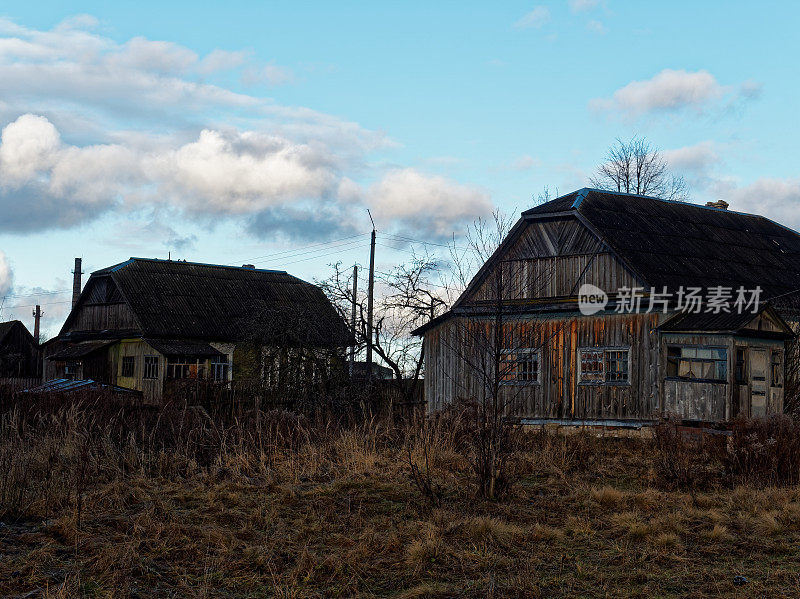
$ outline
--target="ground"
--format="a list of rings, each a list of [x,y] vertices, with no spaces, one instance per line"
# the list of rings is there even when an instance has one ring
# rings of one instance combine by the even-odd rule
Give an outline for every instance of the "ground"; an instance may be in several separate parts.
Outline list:
[[[396,434],[373,422],[261,449],[257,453],[234,440],[208,464],[201,467],[185,449],[136,455],[133,447],[96,447],[81,454],[92,463],[87,480],[68,476],[70,437],[61,437],[55,449],[40,447],[27,462],[27,471],[35,472],[47,457],[58,454],[66,465],[54,473],[45,493],[39,475],[22,503],[11,499],[11,480],[23,471],[7,468],[10,452],[0,455],[4,511],[0,511],[0,595],[15,597],[545,597],[800,596],[800,488],[713,487],[699,492],[668,490],[656,480],[649,441],[587,435],[534,434],[516,455],[518,479],[508,494],[496,501],[476,499],[469,462],[443,439],[431,452],[433,480],[442,493],[438,505],[422,495],[409,476],[409,453]],[[6,439],[5,449],[18,442]]]

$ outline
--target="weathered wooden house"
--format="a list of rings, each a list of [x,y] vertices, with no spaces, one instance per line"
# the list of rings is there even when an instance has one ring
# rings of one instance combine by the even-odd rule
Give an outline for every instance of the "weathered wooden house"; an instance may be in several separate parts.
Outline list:
[[[648,421],[672,415],[688,421],[723,422],[739,415],[760,416],[782,411],[785,380],[785,343],[794,337],[789,321],[796,324],[798,311],[785,309],[784,301],[800,289],[800,235],[764,217],[730,211],[723,201],[704,206],[583,188],[526,211],[491,258],[482,267],[451,310],[415,331],[425,339],[425,395],[430,409],[436,410],[460,398],[478,400],[497,397],[508,414],[524,420],[546,419]]]
[[[0,378],[30,378],[40,376],[40,356],[38,344],[32,335],[21,321],[15,320],[6,322],[0,322]]]
[[[324,377],[325,369],[335,367],[343,348],[351,343],[350,332],[320,288],[281,271],[257,269],[251,266],[235,267],[166,260],[132,258],[127,261],[92,273],[57,338],[44,345],[45,379],[88,379],[142,391],[146,402],[159,402],[178,381],[201,380],[225,383],[235,379],[302,384],[286,377]]]

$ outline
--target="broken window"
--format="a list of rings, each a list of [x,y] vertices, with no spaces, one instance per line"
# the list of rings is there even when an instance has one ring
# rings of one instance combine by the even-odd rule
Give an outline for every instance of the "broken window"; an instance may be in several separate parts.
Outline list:
[[[667,376],[676,378],[727,382],[727,370],[728,364],[727,349],[721,348],[698,346],[667,346]]]
[[[521,383],[524,384],[533,384],[539,382],[539,367],[540,363],[538,350],[531,348],[521,348],[504,350],[501,357],[500,368],[500,379],[505,384]]]
[[[626,384],[629,380],[629,350],[617,348],[585,348],[579,350],[580,370],[579,382],[584,383],[597,383]]]
[[[144,368],[143,379],[158,379],[159,375],[159,356],[144,356]]]
[[[133,377],[135,368],[135,357],[131,356],[123,356],[122,359],[121,368],[121,372],[120,376],[125,377]]]

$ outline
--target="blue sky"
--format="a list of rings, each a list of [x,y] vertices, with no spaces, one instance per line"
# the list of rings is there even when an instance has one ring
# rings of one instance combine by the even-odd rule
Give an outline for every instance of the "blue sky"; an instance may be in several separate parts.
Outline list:
[[[0,297],[6,297],[0,319],[30,319],[30,304],[42,302],[47,333],[55,334],[66,314],[72,258],[83,256],[87,272],[135,255],[237,264],[252,261],[309,279],[326,275],[329,261],[366,263],[367,237],[369,207],[383,236],[377,262],[384,270],[408,256],[409,245],[388,234],[439,243],[494,207],[522,211],[545,186],[566,193],[585,184],[614,138],[643,135],[663,150],[673,169],[686,176],[694,202],[724,197],[735,210],[758,212],[799,228],[796,136],[800,83],[798,71],[800,7],[793,3],[656,3],[573,0],[556,2],[432,3],[74,2],[3,3],[0,18]],[[344,238],[329,246],[305,246]]]

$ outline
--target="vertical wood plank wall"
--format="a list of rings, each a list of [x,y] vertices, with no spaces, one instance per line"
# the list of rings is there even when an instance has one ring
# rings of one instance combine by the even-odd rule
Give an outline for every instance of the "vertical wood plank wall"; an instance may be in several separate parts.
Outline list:
[[[601,314],[577,318],[572,315],[548,317],[529,317],[523,320],[523,324],[508,322],[509,327],[530,327],[529,333],[540,350],[540,384],[504,386],[502,392],[506,401],[511,405],[510,415],[528,418],[534,417],[640,419],[656,418],[660,414],[658,375],[658,361],[659,351],[657,335],[658,314]],[[426,333],[425,394],[430,411],[435,411],[458,399],[480,399],[485,390],[482,384],[481,373],[467,366],[468,362],[479,357],[466,358],[464,354],[469,327],[476,326],[476,321],[465,318],[453,318]],[[610,347],[629,348],[629,380],[627,384],[581,384],[578,379],[578,350],[585,347]]]

